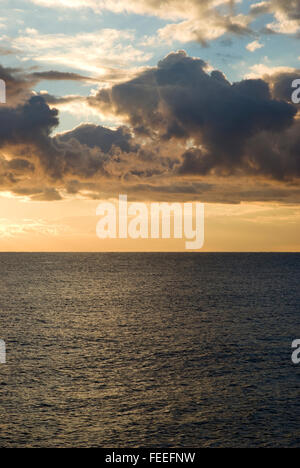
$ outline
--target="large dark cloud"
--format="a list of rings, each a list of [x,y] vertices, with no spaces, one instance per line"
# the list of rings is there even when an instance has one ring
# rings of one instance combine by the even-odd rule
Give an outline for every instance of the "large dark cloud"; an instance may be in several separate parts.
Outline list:
[[[22,147],[22,152],[24,152],[29,160],[37,160],[46,176],[54,180],[62,180],[66,175],[71,174],[79,175],[85,177],[91,177],[103,168],[103,159],[99,157],[99,153],[89,151],[81,145],[79,141],[72,139],[68,142],[64,142],[58,138],[51,137],[51,132],[58,124],[58,110],[49,108],[42,96],[33,96],[26,104],[13,108],[4,107],[0,109],[0,147]]]
[[[0,144],[4,145],[11,142],[15,144],[26,143],[40,140],[44,137],[48,137],[52,129],[58,125],[59,121],[57,117],[58,113],[56,109],[51,110],[41,96],[34,96],[25,104],[16,108],[2,107],[0,109],[0,119],[1,123],[0,130]]]
[[[31,161],[37,158],[44,171],[48,173],[51,177],[58,177],[58,171],[62,163],[58,149],[55,146],[53,140],[50,136],[51,131],[59,124],[57,109],[50,109],[41,96],[34,96],[27,102],[14,108],[4,107],[0,107],[0,148],[17,148],[16,152],[20,152],[25,155],[27,159]]]
[[[207,72],[207,65],[203,60],[190,58],[183,51],[170,55],[158,64],[158,67],[148,70],[129,82],[118,85],[109,90],[103,90],[91,101],[91,105],[98,106],[103,110],[113,110],[117,115],[125,116],[137,134],[144,135],[161,142],[175,139],[193,143],[194,147],[183,155],[183,163],[179,173],[195,173],[206,175],[211,173],[226,174],[233,174],[241,171],[245,174],[260,174],[260,167],[264,176],[281,179],[299,177],[298,162],[293,160],[294,155],[287,155],[286,164],[282,165],[271,144],[272,138],[280,136],[285,142],[286,131],[295,125],[296,108],[292,104],[272,97],[269,84],[262,80],[246,80],[231,84],[220,71]],[[254,151],[252,141],[266,133],[270,141],[265,154],[258,154]],[[278,166],[282,166],[282,172],[278,171]]]
[[[83,184],[89,181],[99,186],[102,180],[118,180],[133,177],[148,177],[166,172],[173,165],[169,158],[161,159],[159,152],[140,145],[135,142],[128,128],[122,127],[116,130],[111,130],[97,125],[83,125],[69,132],[52,137],[52,132],[58,124],[58,111],[49,107],[42,96],[34,96],[27,102],[14,108],[4,107],[0,108],[0,149],[12,155],[12,159],[3,159],[2,170],[2,186],[10,185],[14,191],[30,177],[33,184],[33,194],[35,196],[34,177],[44,178],[45,183],[63,188],[68,187],[71,182],[74,190],[74,180]],[[23,170],[22,177],[19,170]]]
[[[0,172],[0,188],[17,194],[30,196],[35,200],[60,200],[64,191],[71,195],[83,193],[92,198],[97,198],[105,193],[114,195],[122,190],[150,198],[196,198],[198,193],[206,201],[237,202],[244,199],[255,200],[260,197],[264,200],[299,201],[300,153],[300,124],[296,117],[297,108],[289,101],[284,84],[289,78],[280,76],[258,80],[246,80],[231,84],[220,71],[209,71],[205,61],[189,57],[183,51],[169,55],[155,67],[148,69],[132,80],[100,91],[95,97],[88,98],[88,103],[111,115],[113,113],[128,125],[112,130],[99,125],[85,124],[65,133],[52,136],[59,123],[57,110],[49,107],[50,96],[32,96],[28,85],[29,98],[18,105],[0,107]],[[238,180],[245,180],[245,187],[235,185]],[[12,81],[16,94],[19,87]],[[10,77],[14,72],[5,71]]]

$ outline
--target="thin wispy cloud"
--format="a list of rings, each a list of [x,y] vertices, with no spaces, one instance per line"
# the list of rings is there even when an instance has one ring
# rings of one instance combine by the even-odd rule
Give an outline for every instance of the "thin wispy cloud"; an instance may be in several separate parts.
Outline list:
[[[42,34],[37,31],[26,33],[18,37],[12,41],[12,45],[23,50],[26,54],[26,57],[47,64],[57,64],[66,66],[88,71],[95,74],[103,73],[105,75],[106,71],[114,67],[125,68],[130,64],[137,63],[146,63],[152,56],[152,54],[138,49],[132,45],[134,38],[134,32],[125,30],[103,29],[98,31],[90,33],[82,33],[72,36],[65,34]]]

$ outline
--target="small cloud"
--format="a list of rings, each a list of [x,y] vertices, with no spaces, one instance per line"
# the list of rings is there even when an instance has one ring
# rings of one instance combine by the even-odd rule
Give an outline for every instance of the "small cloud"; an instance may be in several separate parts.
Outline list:
[[[264,44],[261,43],[257,40],[256,40],[252,42],[247,45],[246,48],[248,50],[251,52],[255,52],[255,51],[264,47]]]
[[[25,30],[27,35],[37,35],[38,33],[38,31],[36,29],[32,28],[26,28],[26,30]]]
[[[265,76],[271,76],[276,74],[285,73],[290,73],[295,72],[295,69],[291,67],[281,66],[275,67],[277,66],[271,66],[267,65],[264,63],[259,63],[261,64],[256,64],[250,67],[251,72],[246,74],[244,78],[245,79],[260,79],[264,77]]]

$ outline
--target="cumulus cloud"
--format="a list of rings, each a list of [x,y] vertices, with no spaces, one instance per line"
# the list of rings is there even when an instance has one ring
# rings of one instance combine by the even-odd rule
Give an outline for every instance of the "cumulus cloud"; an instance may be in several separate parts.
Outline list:
[[[83,124],[71,131],[66,132],[58,137],[59,140],[63,142],[70,142],[73,140],[78,141],[80,144],[88,146],[90,148],[100,148],[104,153],[108,153],[112,148],[113,146],[117,146],[121,150],[127,153],[136,151],[138,147],[133,142],[132,136],[126,127],[121,127],[116,130],[114,130],[93,124]]]
[[[83,125],[71,131],[54,137],[50,134],[58,124],[58,111],[49,107],[42,96],[33,96],[25,104],[21,104],[13,108],[5,106],[0,108],[0,150],[3,154],[1,158],[0,173],[0,185],[2,190],[10,190],[14,193],[31,195],[34,200],[58,200],[60,197],[58,189],[69,191],[70,183],[72,188],[72,193],[85,189],[93,187],[93,191],[98,191],[102,180],[109,183],[110,179],[120,180],[132,177],[137,178],[148,177],[166,172],[171,165],[170,159],[160,159],[160,150],[146,145],[140,146],[133,138],[129,129],[124,127],[115,130],[93,125]],[[40,186],[46,187],[40,192]]]
[[[288,72],[281,71],[283,72],[279,72],[269,75],[265,75],[264,79],[269,82],[272,92],[273,96],[277,99],[286,101],[292,103],[292,93],[295,89],[292,89],[292,84],[295,80],[300,79],[300,69]]]
[[[270,67],[264,64],[258,64],[251,67],[252,72],[247,75],[247,79],[256,79],[258,78],[263,80],[269,85],[273,98],[279,100],[287,102],[292,103],[292,96],[294,89],[292,86],[293,82],[300,79],[300,69],[289,67]]]
[[[241,171],[248,174],[259,174],[261,170],[264,175],[281,179],[299,176],[295,169],[293,161],[282,166],[281,156],[266,147],[266,154],[257,154],[252,146],[252,141],[263,134],[268,135],[271,140],[275,134],[285,138],[285,132],[295,124],[296,109],[293,105],[273,98],[268,83],[263,80],[246,80],[231,84],[220,71],[208,72],[207,65],[203,60],[190,58],[183,52],[171,54],[158,64],[156,68],[149,69],[133,80],[99,92],[97,96],[91,99],[91,105],[112,111],[127,120],[128,124],[134,128],[135,133],[162,142],[174,139],[183,142],[192,142],[194,147],[185,153],[181,173],[196,173],[204,175],[215,173],[224,174],[232,174]],[[271,155],[276,159],[269,166],[265,162]]]
[[[232,84],[221,71],[211,69],[204,60],[189,57],[183,50],[169,55],[154,67],[146,69],[133,79],[111,86],[86,99],[86,104],[123,122],[121,127],[114,129],[92,124],[85,124],[65,133],[52,136],[59,122],[57,109],[49,107],[50,95],[28,96],[27,100],[14,106],[7,105],[0,108],[0,189],[39,200],[57,200],[66,196],[83,196],[96,199],[105,194],[117,194],[121,189],[140,197],[185,197],[191,199],[201,193],[205,201],[238,202],[245,199],[254,200],[258,199],[288,201],[299,200],[298,184],[300,176],[300,122],[297,118],[297,108],[287,97],[284,82],[289,78],[279,75],[257,79],[246,79]]]

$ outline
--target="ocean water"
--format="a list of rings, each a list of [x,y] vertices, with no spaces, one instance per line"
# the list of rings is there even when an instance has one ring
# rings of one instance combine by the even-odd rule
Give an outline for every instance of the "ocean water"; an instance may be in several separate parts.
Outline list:
[[[197,448],[206,447],[296,447],[300,445],[300,367],[291,363],[291,342],[300,338],[300,255],[296,254],[0,254],[0,337],[7,343],[7,365],[0,365],[0,447],[102,447],[106,448],[175,447]]]

